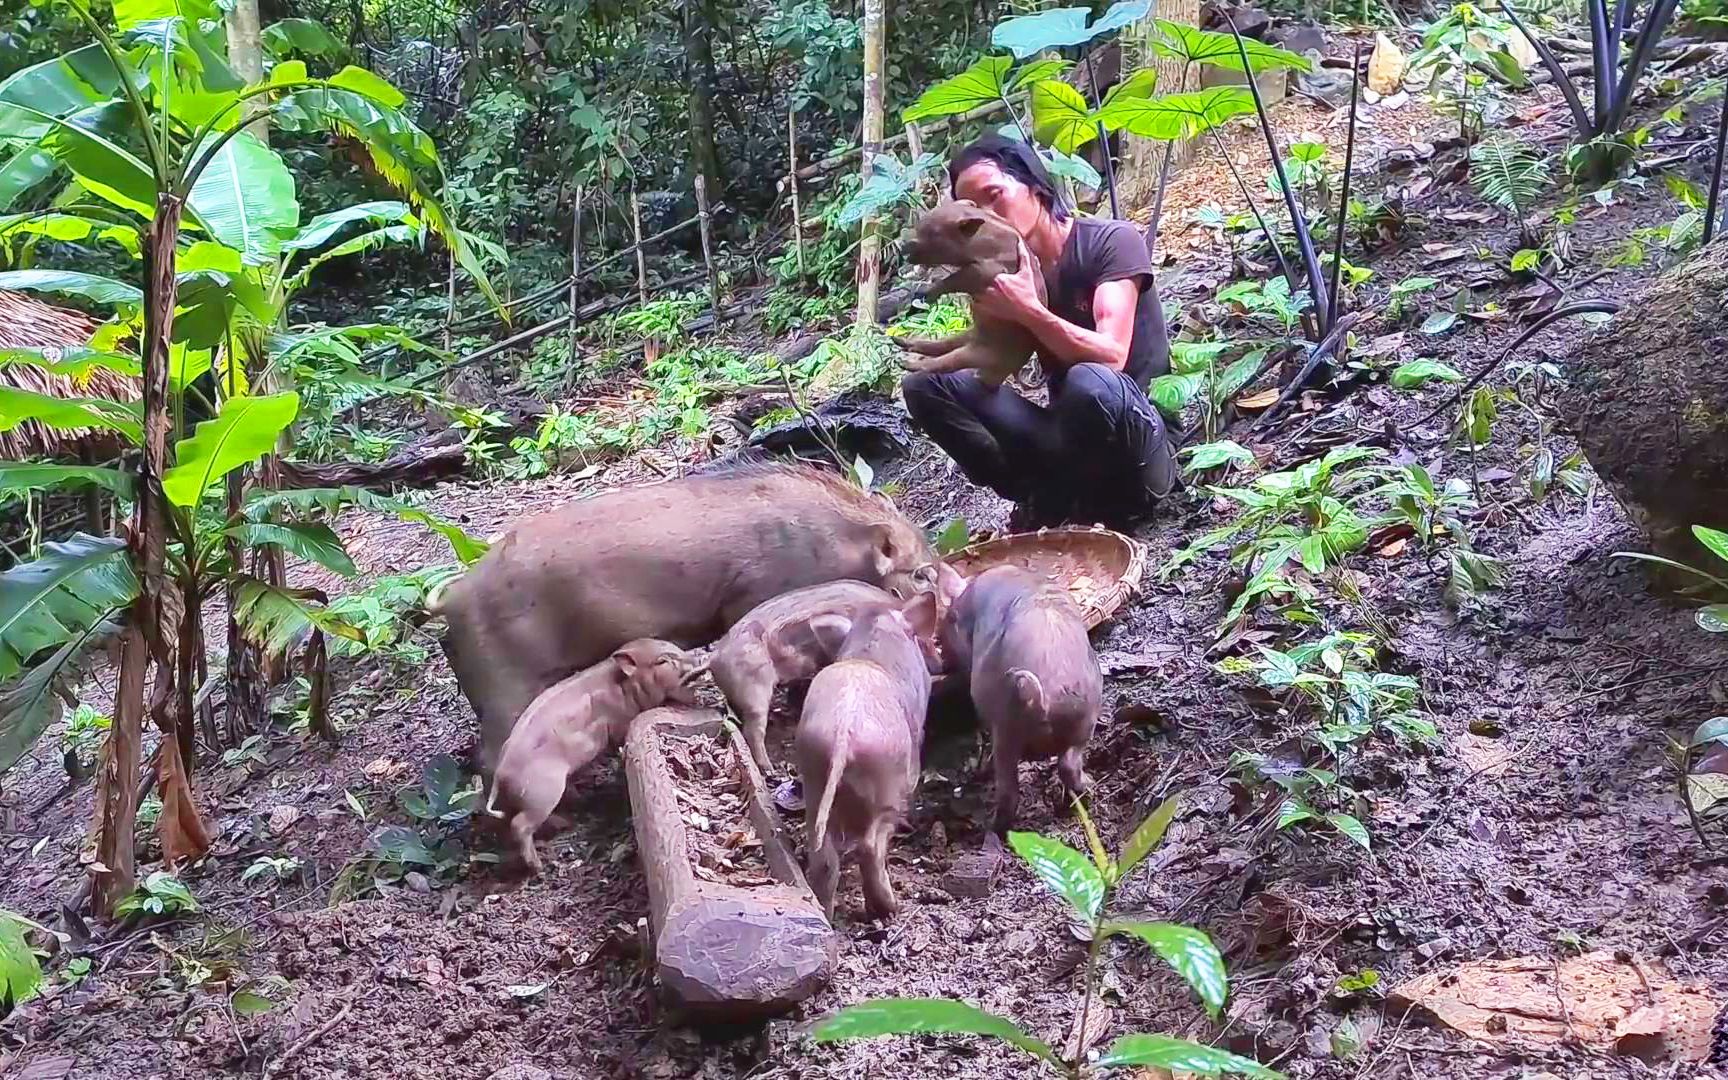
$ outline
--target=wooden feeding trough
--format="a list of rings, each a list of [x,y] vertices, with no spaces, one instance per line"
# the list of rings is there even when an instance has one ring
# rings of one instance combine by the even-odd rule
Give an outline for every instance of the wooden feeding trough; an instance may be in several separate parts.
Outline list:
[[[1138,587],[1144,571],[1145,557],[1143,546],[1125,535],[1096,526],[1055,528],[1008,535],[969,546],[948,557],[946,561],[968,578],[996,565],[1014,565],[1067,588],[1091,630],[1109,618]]]
[[[786,1011],[826,986],[837,961],[838,939],[780,835],[768,792],[740,733],[711,709],[668,707],[651,710],[633,722],[625,747],[626,772],[638,846],[648,883],[656,971],[663,994],[692,1021],[738,1023],[760,1020]]]

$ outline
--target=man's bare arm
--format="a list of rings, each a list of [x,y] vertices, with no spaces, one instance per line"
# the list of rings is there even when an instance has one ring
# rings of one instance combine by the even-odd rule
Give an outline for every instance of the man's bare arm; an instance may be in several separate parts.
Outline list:
[[[1117,371],[1125,369],[1129,353],[1140,291],[1134,279],[1124,279],[1099,283],[1092,298],[1095,330],[1088,330],[1062,318],[1043,305],[1025,312],[1023,323],[1038,340],[1040,357],[1064,367],[1080,363],[1097,363]]]

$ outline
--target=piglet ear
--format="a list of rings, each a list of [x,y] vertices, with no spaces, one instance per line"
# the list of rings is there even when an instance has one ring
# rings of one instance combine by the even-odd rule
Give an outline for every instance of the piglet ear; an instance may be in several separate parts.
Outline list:
[[[938,614],[937,594],[932,592],[920,592],[901,607],[901,614],[906,624],[915,636],[933,638],[937,632]]]
[[[969,238],[976,234],[984,224],[985,219],[981,214],[969,216],[960,221],[957,227],[961,235]]]
[[[618,668],[621,680],[628,680],[634,678],[639,668],[639,663],[637,657],[627,649],[622,649],[612,654],[611,659]]]

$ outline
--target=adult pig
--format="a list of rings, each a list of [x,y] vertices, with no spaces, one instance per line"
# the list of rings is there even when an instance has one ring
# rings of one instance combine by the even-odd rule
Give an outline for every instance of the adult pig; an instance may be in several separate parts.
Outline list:
[[[443,648],[465,694],[480,718],[480,768],[489,777],[517,717],[543,690],[635,638],[660,638],[687,648],[712,642],[754,606],[791,589],[841,579],[856,579],[911,596],[917,577],[935,558],[923,536],[885,497],[869,495],[828,471],[776,463],[740,463],[727,469],[580,499],[516,523],[464,577],[452,583],[430,606],[448,622]]]

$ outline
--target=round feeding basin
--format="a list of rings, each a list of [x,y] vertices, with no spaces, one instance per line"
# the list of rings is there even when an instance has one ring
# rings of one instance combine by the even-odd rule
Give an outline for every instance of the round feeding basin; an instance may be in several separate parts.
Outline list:
[[[995,565],[1013,565],[1065,586],[1091,629],[1111,617],[1138,587],[1144,570],[1145,554],[1141,545],[1125,535],[1098,527],[1065,527],[1013,534],[971,545],[946,558],[947,563],[969,578]]]

